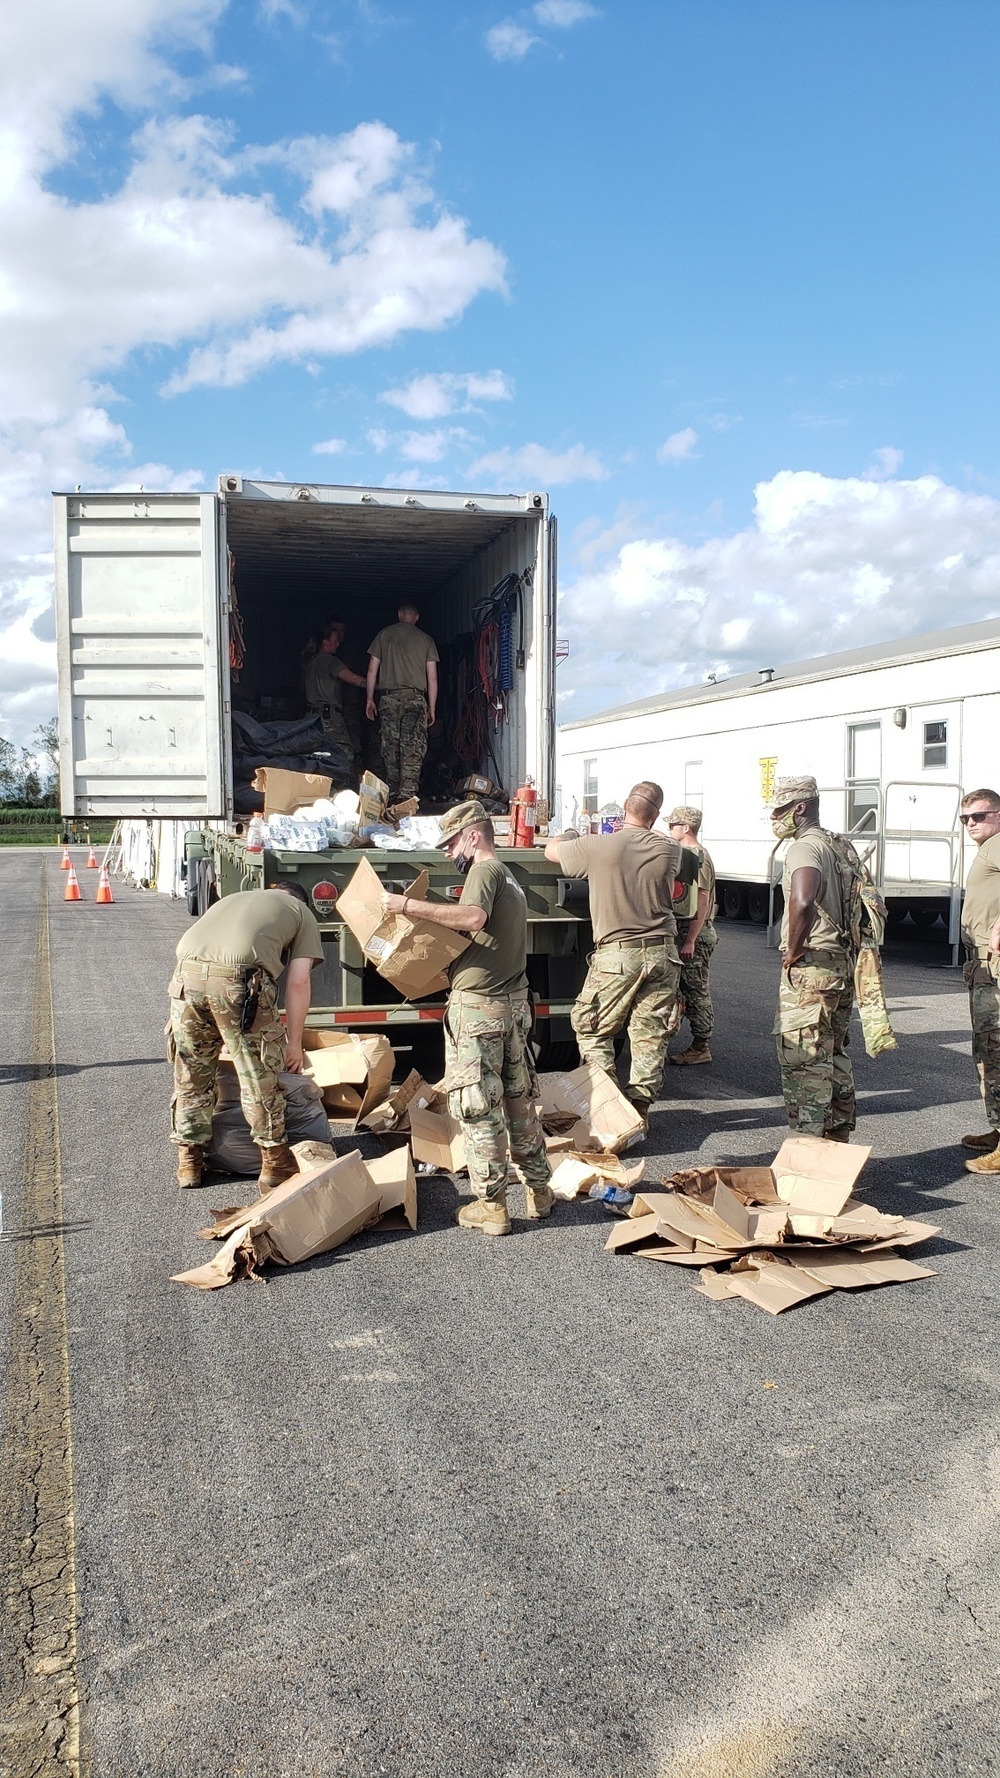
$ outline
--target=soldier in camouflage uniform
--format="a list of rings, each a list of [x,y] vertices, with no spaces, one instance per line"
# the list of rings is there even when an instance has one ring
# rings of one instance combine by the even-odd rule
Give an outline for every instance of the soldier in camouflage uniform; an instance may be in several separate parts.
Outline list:
[[[418,795],[421,769],[427,747],[428,731],[435,721],[438,686],[438,651],[433,639],[418,628],[419,610],[409,603],[399,606],[397,623],[381,630],[369,647],[366,712],[370,721],[379,716],[383,762],[392,804]],[[375,698],[376,685],[380,691],[380,704],[377,713]]]
[[[789,1128],[795,1133],[847,1142],[855,1125],[855,1095],[852,1066],[847,1051],[849,1026],[854,997],[853,965],[845,942],[848,920],[840,862],[818,820],[819,802],[816,779],[809,776],[778,779],[771,808],[771,825],[776,838],[793,840],[783,863],[784,910],[781,937],[783,962],[774,1030]]]
[[[176,970],[169,984],[168,1056],[173,1066],[172,1140],[178,1147],[178,1184],[187,1188],[201,1183],[205,1150],[211,1143],[219,1055],[224,1042],[238,1074],[243,1111],[263,1158],[259,1186],[263,1194],[295,1171],[295,1160],[285,1140],[285,1104],[278,1077],[282,1070],[301,1071],[303,1022],[310,1003],[310,970],[324,956],[318,925],[298,884],[284,883],[275,889],[252,891],[219,900],[191,926],[178,945]],[[277,979],[287,965],[284,1027],[277,1015]]]
[[[513,1158],[525,1183],[528,1219],[549,1217],[555,1200],[549,1184],[551,1169],[535,1107],[537,1085],[529,1045],[531,1019],[526,980],[527,912],[524,892],[496,856],[492,824],[479,801],[468,801],[448,811],[442,819],[440,843],[465,879],[461,900],[457,903],[412,901],[408,896],[386,895],[385,908],[471,935],[471,944],[450,966],[451,987],[445,1025],[446,1085],[452,1114],[462,1125],[474,1200],[458,1211],[459,1225],[495,1236],[512,1231],[507,1205],[509,1160]]]
[[[338,622],[331,622],[323,635],[313,638],[307,651],[304,684],[306,702],[309,710],[321,717],[327,740],[342,751],[344,770],[349,770],[355,754],[355,748],[344,713],[344,687],[366,689],[366,679],[351,669],[338,655],[344,627]]]
[[[691,1043],[687,1049],[669,1057],[670,1063],[689,1065],[712,1063],[710,1040],[714,1026],[714,1013],[709,980],[711,959],[717,944],[717,933],[714,924],[716,875],[711,858],[699,839],[703,811],[693,806],[676,806],[666,820],[671,838],[694,855],[698,867],[697,876],[685,893],[691,909],[676,903],[677,946],[681,964],[679,992],[671,1023],[672,1036],[686,1014],[691,1032]]]
[[[988,1130],[963,1136],[962,1145],[977,1152],[975,1158],[965,1162],[968,1172],[1000,1174],[1000,936],[1000,794],[989,788],[968,792],[962,799],[960,818],[976,848],[976,856],[969,872],[962,912],[962,933],[966,951],[965,981],[969,989],[973,1049]]]
[[[550,839],[545,848],[546,857],[560,866],[568,877],[587,879],[595,944],[584,985],[573,1009],[572,1024],[582,1056],[615,1078],[615,1036],[627,1027],[630,1040],[631,1066],[628,1096],[645,1121],[660,1091],[680,972],[673,907],[674,888],[681,851],[677,842],[651,830],[662,808],[662,789],[645,780],[629,792],[622,829],[610,836]]]

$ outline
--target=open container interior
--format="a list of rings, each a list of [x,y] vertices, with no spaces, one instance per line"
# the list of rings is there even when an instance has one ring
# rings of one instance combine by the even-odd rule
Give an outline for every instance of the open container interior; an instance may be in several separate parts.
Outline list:
[[[231,667],[232,706],[265,722],[292,720],[305,714],[303,650],[336,617],[348,626],[340,658],[363,675],[369,646],[382,626],[395,622],[398,605],[409,601],[420,609],[420,628],[435,639],[440,654],[438,718],[430,737],[420,792],[425,803],[449,799],[454,782],[475,771],[497,780],[509,796],[536,763],[540,666],[536,638],[542,516],[362,503],[353,490],[353,504],[240,496],[226,500],[226,543],[231,556],[230,582],[238,619],[231,632],[243,653],[242,665]],[[509,575],[524,576],[510,616],[505,719],[500,724],[469,721],[468,696],[479,670],[480,639],[477,627],[496,587]]]

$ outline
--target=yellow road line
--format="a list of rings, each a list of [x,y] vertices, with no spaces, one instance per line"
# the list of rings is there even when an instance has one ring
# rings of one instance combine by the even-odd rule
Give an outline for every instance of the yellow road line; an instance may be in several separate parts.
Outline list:
[[[16,1253],[12,1316],[12,1346],[0,1487],[0,1522],[4,1527],[3,1564],[4,1619],[0,1635],[0,1726],[4,1778],[82,1778],[77,1657],[77,1613],[72,1450],[58,1110],[56,1086],[47,868],[43,855],[36,943],[24,1187]]]

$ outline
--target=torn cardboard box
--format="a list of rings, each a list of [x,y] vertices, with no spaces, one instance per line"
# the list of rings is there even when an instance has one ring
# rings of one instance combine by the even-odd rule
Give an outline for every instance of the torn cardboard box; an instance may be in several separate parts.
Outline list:
[[[332,781],[329,777],[298,772],[269,766],[257,768],[252,788],[264,795],[264,817],[274,814],[294,814],[297,809],[328,797]]]
[[[575,1150],[582,1151],[608,1151],[619,1154],[644,1134],[643,1119],[618,1086],[604,1071],[586,1062],[572,1073],[539,1075],[539,1114],[544,1127],[552,1134],[568,1134]]]
[[[368,859],[362,859],[338,901],[338,912],[377,971],[407,999],[415,1001],[448,988],[447,970],[452,962],[469,946],[471,936],[400,914],[389,914],[384,911],[382,883]],[[426,872],[421,872],[405,892],[416,900],[427,899],[429,879]]]
[[[223,1252],[204,1265],[174,1276],[173,1280],[204,1289],[214,1289],[230,1282],[240,1271],[251,1277],[266,1260],[287,1267],[335,1248],[378,1219],[384,1187],[372,1178],[356,1150],[349,1154],[297,1174],[253,1204],[215,1213],[213,1227],[200,1231],[205,1238],[225,1240]]]
[[[613,1230],[606,1244],[608,1250],[678,1265],[697,1266],[702,1274],[695,1288],[715,1302],[739,1297],[772,1314],[836,1289],[855,1289],[932,1277],[932,1271],[899,1256],[897,1245],[914,1245],[940,1232],[935,1226],[884,1214],[850,1196],[870,1150],[795,1136],[784,1143],[771,1169],[714,1167],[681,1171],[665,1181],[661,1193],[647,1189],[635,1195],[628,1219]]]
[[[417,1225],[417,1189],[410,1148],[406,1143],[368,1159],[365,1164],[370,1176],[380,1189],[380,1226],[391,1228],[408,1227],[415,1232]]]
[[[464,1137],[461,1124],[447,1111],[425,1109],[412,1102],[409,1109],[410,1127],[410,1139],[414,1160],[431,1166],[434,1170],[453,1174],[464,1170],[467,1164]]]
[[[337,1134],[352,1134],[361,1124],[369,1128],[369,1118],[378,1121],[380,1111],[388,1104],[395,1058],[388,1039],[384,1035],[362,1036],[342,1031],[307,1029],[304,1034],[304,1072],[321,1088],[323,1103]]]
[[[389,786],[370,771],[366,770],[360,779],[358,817],[359,825],[366,825],[380,822],[385,818],[389,794]]]

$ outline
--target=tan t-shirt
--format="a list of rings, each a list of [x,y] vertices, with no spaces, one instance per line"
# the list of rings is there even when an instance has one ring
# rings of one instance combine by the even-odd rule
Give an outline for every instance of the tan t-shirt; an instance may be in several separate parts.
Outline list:
[[[314,708],[328,705],[333,709],[342,710],[342,682],[340,676],[344,669],[344,664],[337,656],[321,650],[308,661],[305,677],[305,694],[307,705]]]
[[[625,826],[614,834],[573,840],[560,843],[560,861],[567,876],[588,880],[591,918],[596,943],[624,939],[674,939],[677,928],[673,908],[673,890],[681,849],[676,842],[643,827]]]
[[[276,889],[246,891],[222,898],[189,928],[177,946],[176,956],[180,966],[189,961],[209,963],[236,970],[259,965],[276,981],[289,961],[304,957],[323,962],[323,946],[315,915],[296,898]]]
[[[435,642],[415,625],[400,622],[382,629],[368,648],[369,656],[379,659],[378,685],[382,691],[409,689],[426,692],[426,667],[428,662],[438,662],[439,655]]]
[[[843,935],[847,930],[848,915],[844,905],[843,882],[840,864],[823,830],[817,827],[806,830],[792,841],[784,857],[782,884],[784,903],[780,940],[782,951],[788,947],[789,903],[792,874],[799,868],[816,868],[822,879],[816,899],[816,918],[807,941],[807,949],[843,952],[845,948]]]
[[[708,891],[708,901],[705,924],[712,922],[716,912],[716,873],[713,861],[705,848],[699,847],[701,862],[698,879],[698,892]]]
[[[1000,915],[1000,835],[994,835],[979,847],[969,872],[962,911],[962,933],[965,943],[978,949],[987,947],[989,931]]]
[[[488,916],[486,925],[473,936],[471,945],[450,965],[449,977],[452,988],[484,994],[526,991],[527,906],[524,892],[509,871],[497,860],[490,859],[471,865],[464,884],[459,904],[484,908]]]

